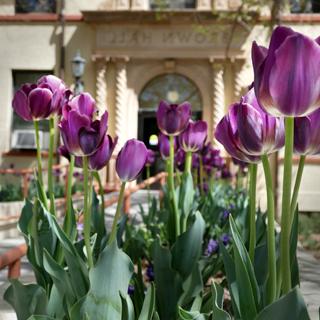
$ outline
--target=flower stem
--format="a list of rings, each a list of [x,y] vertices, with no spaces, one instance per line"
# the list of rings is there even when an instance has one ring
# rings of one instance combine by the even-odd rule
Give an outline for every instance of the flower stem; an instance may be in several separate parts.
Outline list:
[[[306,156],[305,155],[301,155],[300,157],[297,174],[296,176],[295,183],[292,196],[290,208],[291,214],[291,219],[290,228],[291,228],[293,223],[295,212],[297,206],[297,202],[300,186],[303,172],[305,161]]]
[[[42,196],[44,203],[45,208],[48,209],[47,197],[44,190],[45,190],[44,187],[42,171],[42,162],[41,151],[39,133],[39,123],[36,119],[34,122],[35,134],[37,151],[37,155],[38,173],[38,180],[42,190]]]
[[[291,198],[292,169],[293,140],[294,136],[294,117],[287,117],[285,120],[285,152],[284,161],[283,182],[282,205],[281,226],[280,249],[280,271],[282,275],[282,285],[283,295],[289,292],[291,288],[291,279],[290,256],[290,234],[291,210],[290,206]]]
[[[54,191],[53,170],[52,171],[53,163],[54,144],[55,130],[54,121],[54,117],[50,117],[49,122],[49,137],[50,135],[49,144],[49,148],[48,169],[48,188],[50,200],[50,214],[55,215]]]
[[[188,151],[186,154],[185,162],[184,175],[187,176],[187,174],[191,172],[192,158],[192,152]]]
[[[199,160],[199,171],[200,187],[200,192],[203,197],[204,193],[204,188],[203,184],[204,182],[203,177],[204,179],[203,174],[203,164],[202,157],[200,157]]]
[[[275,228],[274,224],[275,216],[275,207],[273,189],[273,185],[272,176],[271,172],[270,165],[267,155],[262,155],[262,162],[264,170],[265,178],[267,193],[267,220],[268,218],[267,227],[267,233],[268,255],[268,268],[269,274],[267,288],[267,303],[270,304],[274,301],[276,297],[277,285],[276,259],[275,238]]]
[[[72,213],[72,182],[74,167],[74,163],[75,159],[74,155],[71,155],[70,158],[69,168],[68,173],[66,201],[67,202],[66,211],[66,216],[65,231],[68,236],[72,235],[71,234]]]
[[[91,220],[89,204],[89,196],[90,198],[89,192],[93,192],[90,190],[89,181],[88,159],[86,155],[83,158],[83,164],[84,186],[84,240],[86,249],[89,268],[93,268],[93,263],[91,246],[90,242]]]
[[[170,142],[170,153],[169,162],[168,183],[169,191],[171,194],[172,203],[173,207],[173,211],[175,220],[175,226],[176,236],[177,238],[180,234],[180,223],[179,214],[176,196],[174,182],[174,138],[173,136],[169,136]]]
[[[114,240],[115,242],[117,231],[117,227],[118,221],[121,215],[121,209],[123,204],[125,188],[126,182],[122,182],[119,195],[116,211],[113,222],[111,231],[110,236],[108,240],[108,245],[112,244],[113,242]]]
[[[251,163],[249,169],[250,178],[249,193],[249,199],[250,221],[250,229],[249,250],[249,255],[252,263],[254,263],[254,258],[256,242],[256,219],[255,221],[256,213],[256,191],[257,169],[257,164],[253,163]]]

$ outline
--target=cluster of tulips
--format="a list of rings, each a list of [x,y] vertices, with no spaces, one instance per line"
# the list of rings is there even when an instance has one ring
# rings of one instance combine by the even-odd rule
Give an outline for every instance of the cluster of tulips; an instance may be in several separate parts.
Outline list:
[[[108,134],[108,111],[101,113],[96,107],[94,99],[87,92],[74,96],[61,80],[54,76],[44,76],[35,84],[26,84],[14,95],[13,108],[22,119],[34,122],[36,135],[38,168],[38,197],[31,202],[27,200],[18,224],[28,243],[28,258],[33,267],[37,281],[37,285],[24,285],[14,280],[5,293],[5,298],[16,310],[19,320],[52,319],[138,319],[143,320],[170,319],[232,319],[223,306],[223,288],[214,282],[209,289],[204,286],[215,274],[210,265],[218,251],[224,263],[218,266],[225,273],[231,298],[232,312],[236,319],[309,319],[305,306],[297,290],[293,288],[291,269],[296,265],[294,247],[296,241],[297,199],[306,155],[320,153],[320,133],[318,123],[320,119],[320,50],[318,42],[285,27],[277,27],[272,34],[269,49],[253,44],[252,53],[254,72],[254,85],[237,103],[233,104],[215,129],[215,136],[240,167],[249,166],[250,179],[249,194],[250,208],[249,212],[250,222],[248,251],[235,216],[229,212],[223,213],[223,219],[228,219],[232,240],[228,233],[216,240],[210,239],[203,258],[203,242],[206,224],[200,212],[207,204],[215,203],[212,194],[201,203],[196,196],[196,186],[203,195],[207,186],[211,191],[216,178],[229,178],[230,174],[219,151],[207,141],[207,122],[191,120],[191,105],[187,102],[178,105],[161,101],[156,114],[159,131],[159,148],[168,172],[167,185],[164,189],[164,206],[169,216],[162,231],[154,227],[151,250],[154,282],[147,289],[142,281],[141,256],[137,258],[135,271],[131,258],[121,249],[123,226],[120,219],[126,183],[136,179],[146,164],[148,169],[155,160],[155,154],[139,141],[131,138],[117,153],[116,171],[122,182],[116,212],[110,233],[105,230],[103,188],[101,188],[101,211],[97,212],[97,199],[92,191],[92,181],[95,176],[101,186],[97,171],[106,166],[117,144],[117,138],[113,139]],[[63,143],[59,152],[70,161],[68,181],[66,215],[62,226],[56,220],[54,203],[52,165],[53,161],[55,124],[57,118]],[[280,253],[278,258],[275,225],[273,183],[268,156],[285,146],[280,245]],[[76,224],[71,195],[73,167],[83,167],[84,200],[83,211],[83,239],[76,239]],[[39,143],[39,120],[50,119],[50,139],[48,183],[50,203],[44,190],[41,155]],[[257,165],[260,161],[264,166],[267,195],[267,224],[256,211],[256,187]],[[291,188],[293,150],[301,156],[293,193]],[[257,226],[263,228],[258,242]],[[268,264],[261,267],[257,257]]]

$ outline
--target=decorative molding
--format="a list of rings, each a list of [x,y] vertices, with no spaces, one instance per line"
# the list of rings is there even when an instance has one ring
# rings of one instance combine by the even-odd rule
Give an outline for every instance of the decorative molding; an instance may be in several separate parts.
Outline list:
[[[164,62],[164,66],[165,72],[170,73],[171,73],[175,72],[176,66],[176,60],[174,59],[165,59]]]
[[[212,1],[210,0],[197,0],[197,10],[212,10]]]
[[[127,67],[126,65],[129,59],[126,56],[125,58],[121,57],[122,58],[114,58],[111,60],[115,63],[116,69],[116,83],[115,106],[115,132],[118,137],[118,143],[116,149],[116,153],[122,147],[125,141],[126,137],[126,128],[127,106]]]
[[[237,101],[239,100],[243,93],[244,86],[243,85],[242,68],[243,70],[243,61],[241,60],[237,60],[237,59],[233,62],[232,66],[233,72],[233,77],[234,81],[233,86],[234,92],[233,90],[234,96],[234,100]]]
[[[210,61],[212,65],[212,92],[213,96],[212,99],[213,109],[212,107],[213,113],[213,119],[212,123],[213,131],[214,132],[219,122],[224,115],[225,109],[225,99],[224,76],[224,66],[222,62],[218,62],[211,58]],[[217,147],[221,145],[213,138],[213,144]]]

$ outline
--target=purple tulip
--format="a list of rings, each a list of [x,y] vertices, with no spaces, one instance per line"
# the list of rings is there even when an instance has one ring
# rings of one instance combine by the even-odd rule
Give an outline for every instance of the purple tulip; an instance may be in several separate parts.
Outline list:
[[[191,115],[191,105],[187,102],[178,105],[176,104],[170,104],[165,101],[161,101],[156,114],[158,127],[163,134],[177,136],[187,128]]]
[[[159,148],[160,153],[163,159],[165,160],[169,158],[170,148],[170,144],[169,137],[165,135],[160,133],[158,142]],[[176,138],[174,138],[174,149],[176,152],[177,147]]]
[[[294,148],[296,153],[303,155],[315,155],[320,153],[320,108],[308,116],[304,117],[295,118],[294,127]]]
[[[53,75],[48,75],[40,78],[37,83],[38,87],[45,88],[49,89],[52,93],[51,108],[50,115],[54,114],[58,114],[61,115],[63,106],[67,103],[71,94],[70,90],[66,88],[65,84],[62,80],[57,77]]]
[[[258,162],[261,155],[269,154],[278,150],[284,146],[284,122],[282,118],[276,118],[267,114],[259,105],[255,97],[253,88],[241,99],[240,103],[236,103],[231,106],[228,113],[218,124],[215,135],[218,141],[222,143],[229,154],[233,157],[245,162]]]
[[[120,151],[117,157],[116,162],[116,171],[118,175],[123,182],[135,180],[140,173],[143,169],[146,163],[147,159],[147,149],[144,144],[144,143],[135,139],[132,139],[127,141]]]
[[[21,117],[24,121],[29,121],[45,119],[49,117],[51,113],[51,109],[52,93],[49,89],[45,88],[38,87],[34,84],[24,84],[15,94],[12,103],[13,108],[20,118]]]
[[[225,246],[229,244],[231,240],[231,239],[230,235],[226,234],[223,234],[220,238],[220,239]]]
[[[179,148],[175,153],[175,164],[181,172],[182,171],[184,170],[184,167],[186,155],[185,151],[183,149]]]
[[[210,239],[208,243],[207,247],[205,251],[205,255],[207,256],[211,256],[213,254],[217,253],[219,249],[219,245],[217,241],[213,239]]]
[[[198,169],[200,166],[200,157],[198,153],[193,153],[192,156],[192,168],[194,169]]]
[[[154,164],[156,159],[156,155],[154,151],[150,149],[148,149],[147,160],[146,165],[149,165],[150,166]]]
[[[278,26],[273,32],[270,42],[269,49],[259,46],[254,42],[252,48],[252,57],[254,72],[254,86],[256,94],[261,104],[267,112],[275,116],[301,116],[309,114],[320,106],[320,38],[315,40],[294,31],[287,27]]]
[[[99,120],[97,117],[97,111],[94,100],[89,93],[82,93],[74,98],[62,109],[63,118],[59,125],[61,132],[61,134],[64,144],[70,153],[76,156],[89,156],[96,152],[101,145],[105,136],[107,129],[108,114],[106,110]]]
[[[207,125],[206,121],[199,120],[199,121],[194,122],[190,120],[190,121],[187,128],[181,133],[179,137],[179,141],[180,145],[185,152],[196,152],[202,148],[207,137]]]

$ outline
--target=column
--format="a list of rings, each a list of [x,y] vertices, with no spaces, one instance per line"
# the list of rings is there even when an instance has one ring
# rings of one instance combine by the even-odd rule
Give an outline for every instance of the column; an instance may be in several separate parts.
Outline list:
[[[241,75],[243,65],[243,61],[237,59],[233,61],[232,67],[234,83],[233,82],[234,97],[234,101],[238,101],[241,97],[243,93],[243,87],[244,89],[242,74]]]
[[[117,152],[121,148],[125,142],[126,138],[126,128],[127,106],[127,62],[129,61],[128,57],[122,57],[113,59],[116,67],[116,77],[115,81],[116,85],[115,102],[115,132],[118,137],[118,143],[116,149]]]
[[[197,0],[197,5],[196,9],[199,10],[206,10],[204,11],[210,10],[211,12],[212,8],[212,1],[210,0]]]
[[[110,60],[106,57],[100,57],[95,59],[96,65],[96,99],[97,107],[101,113],[107,109],[107,84],[106,77],[107,61]]]
[[[217,125],[221,119],[224,115],[225,111],[225,100],[224,77],[224,66],[222,61],[218,61],[210,58],[210,60],[212,67],[212,104],[213,116],[212,127],[214,132]],[[215,146],[219,146],[219,142],[213,139],[213,143]]]
[[[143,10],[148,10],[149,8],[149,1],[147,0],[132,0],[131,5],[131,10],[138,10],[136,11]]]

